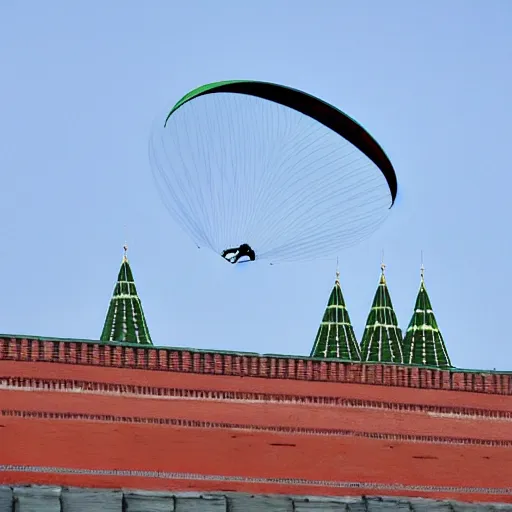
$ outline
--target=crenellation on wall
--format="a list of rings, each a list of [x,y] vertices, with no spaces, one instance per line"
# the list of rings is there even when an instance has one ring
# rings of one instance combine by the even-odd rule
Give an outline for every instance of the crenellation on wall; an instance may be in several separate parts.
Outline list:
[[[248,376],[250,375],[249,366],[249,360],[248,356],[242,355],[243,356],[239,356],[241,361],[240,367],[240,371],[242,376]]]
[[[222,375],[223,373],[223,366],[224,366],[222,358],[220,354],[214,354],[214,373],[218,375]]]
[[[324,382],[333,382],[458,391],[512,395],[512,374],[504,372],[470,372],[456,369],[446,370],[399,365],[357,363],[317,359],[248,354],[237,354],[208,351],[195,351],[188,349],[141,347],[83,341],[46,340],[0,337],[0,360],[43,362],[189,373],[212,375],[225,375],[271,379],[285,379]]]
[[[172,351],[172,367],[174,371],[180,371],[187,372],[191,371],[191,355],[189,351],[177,352],[179,351]],[[181,366],[180,363],[180,358],[181,360]],[[181,354],[181,359],[180,357]]]
[[[14,360],[18,360],[17,345],[16,340],[11,339],[8,343],[7,348],[7,358],[10,359]]]
[[[383,367],[380,363],[375,365],[374,377],[374,381],[373,383],[377,385],[382,385],[383,383]],[[347,381],[351,382],[350,375],[348,379],[347,377]],[[350,366],[347,366],[347,369],[350,370]]]
[[[483,375],[484,387],[484,392],[487,393],[495,393],[497,392],[497,388],[495,378],[495,376],[491,374],[486,374],[488,375]]]

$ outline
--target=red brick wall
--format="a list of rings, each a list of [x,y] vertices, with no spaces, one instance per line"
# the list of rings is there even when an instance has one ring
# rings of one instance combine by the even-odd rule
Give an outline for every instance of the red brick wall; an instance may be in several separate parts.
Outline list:
[[[217,490],[236,489],[241,491],[322,494],[361,494],[360,483],[371,485],[363,491],[369,494],[402,494],[484,501],[503,501],[507,489],[512,489],[512,404],[511,375],[506,373],[484,374],[400,366],[345,363],[298,358],[134,347],[87,342],[0,338],[0,482],[190,490]],[[170,479],[139,476],[145,470],[173,473]],[[207,475],[233,476],[234,481],[212,481]],[[84,474],[52,472],[55,468],[78,469]],[[187,474],[204,475],[204,479],[187,478]],[[44,468],[39,473],[18,468]]]

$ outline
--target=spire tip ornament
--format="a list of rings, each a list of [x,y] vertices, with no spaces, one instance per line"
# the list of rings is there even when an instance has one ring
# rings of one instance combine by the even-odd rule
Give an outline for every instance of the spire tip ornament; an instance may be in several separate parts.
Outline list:
[[[382,250],[381,261],[381,271],[383,277],[385,272],[386,266],[384,262],[384,249]]]
[[[382,257],[381,267],[380,265],[381,271],[380,284],[384,284],[386,283],[386,279],[385,274],[386,265],[384,262],[383,258]]]

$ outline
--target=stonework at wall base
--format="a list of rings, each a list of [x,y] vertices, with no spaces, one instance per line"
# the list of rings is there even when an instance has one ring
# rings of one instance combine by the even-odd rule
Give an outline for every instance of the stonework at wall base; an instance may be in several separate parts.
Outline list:
[[[504,504],[462,503],[454,501],[439,501],[420,498],[367,497],[324,497],[256,495],[240,493],[172,493],[135,490],[100,490],[38,486],[12,487],[0,486],[0,512],[80,512],[100,511],[105,512],[302,512],[485,512],[512,512],[512,504]]]

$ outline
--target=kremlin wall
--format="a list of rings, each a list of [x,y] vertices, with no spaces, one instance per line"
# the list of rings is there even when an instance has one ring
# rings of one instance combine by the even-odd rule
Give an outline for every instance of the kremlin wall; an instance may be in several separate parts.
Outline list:
[[[125,254],[100,340],[69,340],[0,335],[0,512],[146,511],[291,512],[326,511],[405,511],[512,510],[512,373],[461,370],[453,367],[421,275],[417,300],[405,335],[400,331],[383,270],[360,344],[356,339],[337,277],[309,357],[229,352],[153,346],[129,263]]]

